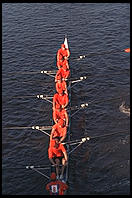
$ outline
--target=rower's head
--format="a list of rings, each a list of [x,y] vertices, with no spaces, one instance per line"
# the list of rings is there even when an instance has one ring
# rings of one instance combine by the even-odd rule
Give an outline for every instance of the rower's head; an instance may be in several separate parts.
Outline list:
[[[57,136],[53,138],[55,142],[55,143],[54,147],[58,147],[58,146],[60,142],[60,138],[61,137]]]
[[[62,76],[63,75],[59,74],[56,76],[56,80],[60,82],[62,81]]]
[[[61,44],[61,48],[64,50],[65,49],[65,45],[63,44]]]
[[[58,124],[60,128],[63,128],[65,125],[65,123],[63,119],[59,119]]]
[[[50,176],[50,179],[54,181],[55,179],[56,181],[56,173],[54,172],[52,172]]]

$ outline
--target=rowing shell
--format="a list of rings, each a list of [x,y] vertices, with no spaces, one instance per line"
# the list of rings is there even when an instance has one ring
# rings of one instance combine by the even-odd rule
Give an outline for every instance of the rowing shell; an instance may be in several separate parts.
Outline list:
[[[68,111],[69,123],[67,131],[66,141],[70,142],[68,141],[70,141],[71,131],[71,111]],[[63,180],[66,184],[68,182],[68,178],[69,168],[67,163],[67,167],[66,165],[65,168],[63,176]],[[67,82],[67,86],[68,92],[69,102],[68,107],[71,107],[71,82]],[[68,157],[68,161],[69,163],[69,151],[70,149],[68,144],[66,144],[65,146],[67,153]],[[65,45],[68,50],[68,41],[66,37],[65,36],[64,43]],[[55,166],[54,168],[52,164],[51,167],[51,172],[56,172],[55,170]]]

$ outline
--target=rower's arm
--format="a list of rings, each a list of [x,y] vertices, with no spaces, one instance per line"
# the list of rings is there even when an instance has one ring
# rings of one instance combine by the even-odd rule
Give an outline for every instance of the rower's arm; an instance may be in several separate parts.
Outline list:
[[[53,112],[55,109],[55,98],[53,96]]]
[[[67,112],[65,112],[66,122],[66,127],[68,127],[69,119]]]
[[[66,137],[66,135],[65,135],[60,139],[60,143],[63,142],[63,141]]]
[[[65,105],[63,105],[63,108],[66,108],[67,104],[68,106],[69,100],[67,97]]]
[[[69,161],[68,160],[67,152],[63,152],[65,160],[65,161]]]
[[[58,49],[57,54],[57,61],[59,61],[59,59],[60,51]]]
[[[68,48],[67,50],[67,57],[71,56],[70,55],[70,52]]]
[[[53,138],[53,134],[55,130],[53,127],[50,135],[50,142]]]
[[[64,127],[63,130],[62,138],[60,139],[60,143],[63,142],[63,141],[66,137],[67,131],[67,127]],[[64,150],[63,149],[63,151],[64,151]]]
[[[65,82],[64,85],[64,89],[66,94],[68,95],[67,85],[65,81],[63,82]]]
[[[55,110],[54,112],[53,110],[53,119],[56,124],[58,121],[56,114]]]

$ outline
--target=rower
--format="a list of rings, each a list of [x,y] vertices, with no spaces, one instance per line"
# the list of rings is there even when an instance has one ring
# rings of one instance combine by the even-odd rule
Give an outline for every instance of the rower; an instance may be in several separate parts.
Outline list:
[[[64,44],[61,44],[61,48],[57,51],[57,66],[61,66],[59,64],[61,59],[62,61],[64,58],[68,58],[70,56],[70,52],[69,49],[66,49]]]
[[[57,124],[60,119],[63,119],[65,123],[66,127],[68,127],[69,119],[68,114],[66,110],[66,109],[61,108],[61,106],[60,105],[56,105],[56,107],[54,111],[53,112],[53,119],[56,124]]]
[[[61,72],[60,74],[56,76],[56,90],[58,93],[64,91],[64,93],[68,94],[67,87],[67,85],[65,81],[63,79],[62,81],[62,77]]]
[[[64,191],[68,189],[68,185],[65,183],[59,180],[56,180],[56,173],[52,172],[50,177],[51,181],[51,182],[46,185],[46,190],[49,191],[50,195],[64,195]]]
[[[65,81],[70,77],[70,74],[69,65],[67,65],[66,63],[62,65],[64,66],[60,68],[57,72],[55,78],[55,83],[57,80],[57,76],[60,75],[62,76],[62,80],[66,80]]]
[[[50,136],[50,141],[53,141],[51,140],[57,136],[60,137],[60,143],[66,138],[67,130],[67,126],[66,128],[65,121],[63,119],[59,119],[59,121],[55,124],[52,126],[52,128]]]
[[[62,108],[66,108],[67,104],[68,106],[69,100],[68,95],[63,92],[59,92],[59,93],[54,94],[53,99],[53,112],[55,110],[56,106],[56,105],[60,104]]]
[[[68,114],[66,110],[67,109],[63,109],[60,107],[61,108],[56,108],[53,112],[53,119],[55,123],[58,123],[59,120],[62,119],[64,120],[66,127],[68,127],[69,119]]]
[[[68,67],[66,68],[69,69],[68,58],[66,56],[62,62],[62,68],[64,67]]]
[[[60,179],[63,179],[64,170],[66,165],[67,165],[68,158],[66,150],[62,143],[60,143],[60,138],[56,136],[54,139],[50,140],[50,145],[48,151],[48,156],[50,161],[56,168],[57,179],[59,179],[60,165],[61,163],[62,165]]]

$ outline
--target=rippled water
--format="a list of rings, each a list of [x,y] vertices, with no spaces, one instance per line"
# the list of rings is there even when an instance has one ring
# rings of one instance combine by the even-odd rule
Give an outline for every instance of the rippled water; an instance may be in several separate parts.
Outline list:
[[[9,195],[46,195],[45,185],[48,181],[40,175],[29,170],[24,169],[26,165],[41,165],[50,163],[47,156],[48,142],[48,137],[38,131],[34,131],[29,129],[19,130],[5,130],[4,127],[15,126],[52,125],[52,105],[36,98],[11,98],[14,96],[23,96],[41,94],[53,95],[55,92],[55,87],[52,78],[41,74],[24,75],[15,72],[25,72],[45,70],[56,70],[55,61],[56,53],[64,39],[65,34],[67,34],[71,53],[70,62],[72,77],[78,78],[85,75],[91,75],[87,80],[77,84],[72,90],[72,106],[85,102],[93,101],[86,110],[82,110],[73,117],[71,129],[72,133],[72,140],[88,135],[92,137],[115,132],[122,132],[115,135],[102,138],[97,138],[85,143],[80,147],[71,155],[69,163],[69,195],[118,195],[130,193],[130,142],[129,129],[130,122],[129,117],[119,111],[119,107],[123,99],[129,104],[130,76],[130,55],[119,51],[130,46],[130,5],[126,3],[25,3],[4,3],[2,6],[2,123],[3,127],[2,138],[2,193]],[[107,52],[113,50],[120,52],[114,53],[90,56],[79,61],[75,60],[81,55],[86,55],[90,53]],[[113,100],[95,104],[93,100],[101,101],[117,97],[121,98],[117,100]],[[8,75],[11,71],[14,75]]]

